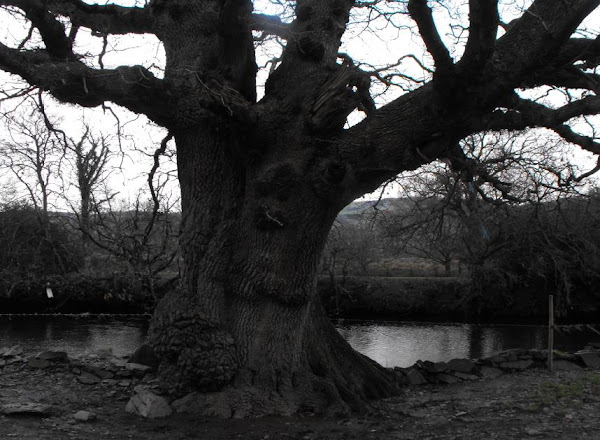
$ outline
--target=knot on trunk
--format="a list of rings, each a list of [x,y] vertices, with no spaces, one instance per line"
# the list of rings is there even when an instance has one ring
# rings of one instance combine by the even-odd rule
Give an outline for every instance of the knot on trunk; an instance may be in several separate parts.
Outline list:
[[[338,65],[336,71],[320,89],[311,110],[310,123],[314,131],[334,131],[342,129],[349,114],[357,108],[368,114],[376,108],[369,92],[370,80],[367,74],[352,64],[348,57],[342,65]]]

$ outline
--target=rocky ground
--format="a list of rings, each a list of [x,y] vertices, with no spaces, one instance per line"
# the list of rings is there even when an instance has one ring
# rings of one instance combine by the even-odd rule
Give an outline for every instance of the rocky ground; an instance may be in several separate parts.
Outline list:
[[[550,372],[542,368],[543,353],[532,351],[511,351],[477,362],[459,360],[446,363],[421,363],[410,369],[398,370],[399,380],[421,384],[406,384],[400,396],[374,403],[371,413],[343,418],[295,417],[272,417],[250,420],[224,420],[198,417],[192,414],[174,413],[167,417],[150,419],[134,413],[146,411],[144,396],[159,394],[153,374],[148,367],[111,356],[109,352],[89,354],[72,359],[54,351],[29,356],[16,347],[10,350],[0,348],[0,439],[236,439],[361,439],[455,439],[600,439],[600,373],[595,366],[600,357],[595,350],[582,355],[557,354],[556,365],[561,370]],[[152,411],[170,411],[171,407],[158,405]],[[133,413],[125,412],[126,404]]]

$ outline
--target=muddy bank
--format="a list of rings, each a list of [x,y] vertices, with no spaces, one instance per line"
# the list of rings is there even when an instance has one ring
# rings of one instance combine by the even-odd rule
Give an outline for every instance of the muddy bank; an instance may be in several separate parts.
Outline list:
[[[543,323],[547,321],[547,291],[535,285],[508,290],[500,286],[490,286],[475,293],[468,278],[458,277],[371,277],[347,276],[332,279],[328,277],[319,278],[318,287],[322,300],[330,316],[346,318],[365,319],[418,320],[468,322],[506,322]],[[560,316],[563,323],[574,322],[597,322],[600,316],[600,305],[597,298],[591,297],[584,292],[573,294],[571,305]]]

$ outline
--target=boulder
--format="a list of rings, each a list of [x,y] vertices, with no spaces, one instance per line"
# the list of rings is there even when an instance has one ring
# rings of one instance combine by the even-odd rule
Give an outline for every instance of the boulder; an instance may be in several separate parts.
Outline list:
[[[600,353],[592,351],[585,352],[580,352],[576,353],[586,367],[591,368],[600,368]]]
[[[81,410],[74,414],[74,419],[81,422],[87,422],[95,420],[97,418],[96,414],[87,411]]]
[[[153,393],[144,386],[139,385],[134,389],[136,394],[130,399],[126,406],[126,411],[149,419],[164,417],[168,416],[172,414],[172,410],[168,403],[164,398]]]
[[[447,366],[449,370],[456,372],[465,373],[470,373],[475,366],[474,362],[468,359],[453,359],[448,362]]]

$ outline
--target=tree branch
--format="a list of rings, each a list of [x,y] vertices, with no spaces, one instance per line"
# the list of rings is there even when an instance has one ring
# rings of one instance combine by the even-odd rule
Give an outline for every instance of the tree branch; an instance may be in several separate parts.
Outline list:
[[[9,4],[23,9],[26,5],[33,4],[40,8],[44,8],[52,14],[56,14],[68,17],[75,26],[82,26],[90,29],[95,32],[106,34],[149,33],[154,32],[155,21],[149,8],[125,7],[112,4],[101,5],[97,4],[88,4],[80,0],[1,0],[0,4]]]
[[[427,0],[410,0],[408,4],[408,10],[412,18],[417,24],[419,31],[428,51],[433,57],[436,69],[436,74],[444,76],[452,72],[454,66],[453,61],[438,32],[433,18],[431,9],[427,5]]]
[[[146,114],[149,118],[162,125],[170,124],[171,116],[168,106],[169,100],[164,83],[142,66],[122,66],[115,69],[93,69],[77,61],[64,61],[58,62],[43,51],[19,51],[8,47],[0,42],[0,69],[18,75],[31,84],[48,91],[60,101],[78,104],[87,107],[99,106],[105,101],[112,101],[136,113]]]
[[[252,14],[250,24],[252,30],[263,32],[270,35],[274,35],[287,40],[291,37],[290,30],[290,25],[282,21],[280,17],[271,15],[261,14]]]
[[[499,16],[497,6],[498,0],[469,0],[470,10],[470,20],[469,35],[464,54],[459,63],[461,69],[469,71],[477,71],[481,69],[492,55],[495,45],[497,35],[499,20]]]

